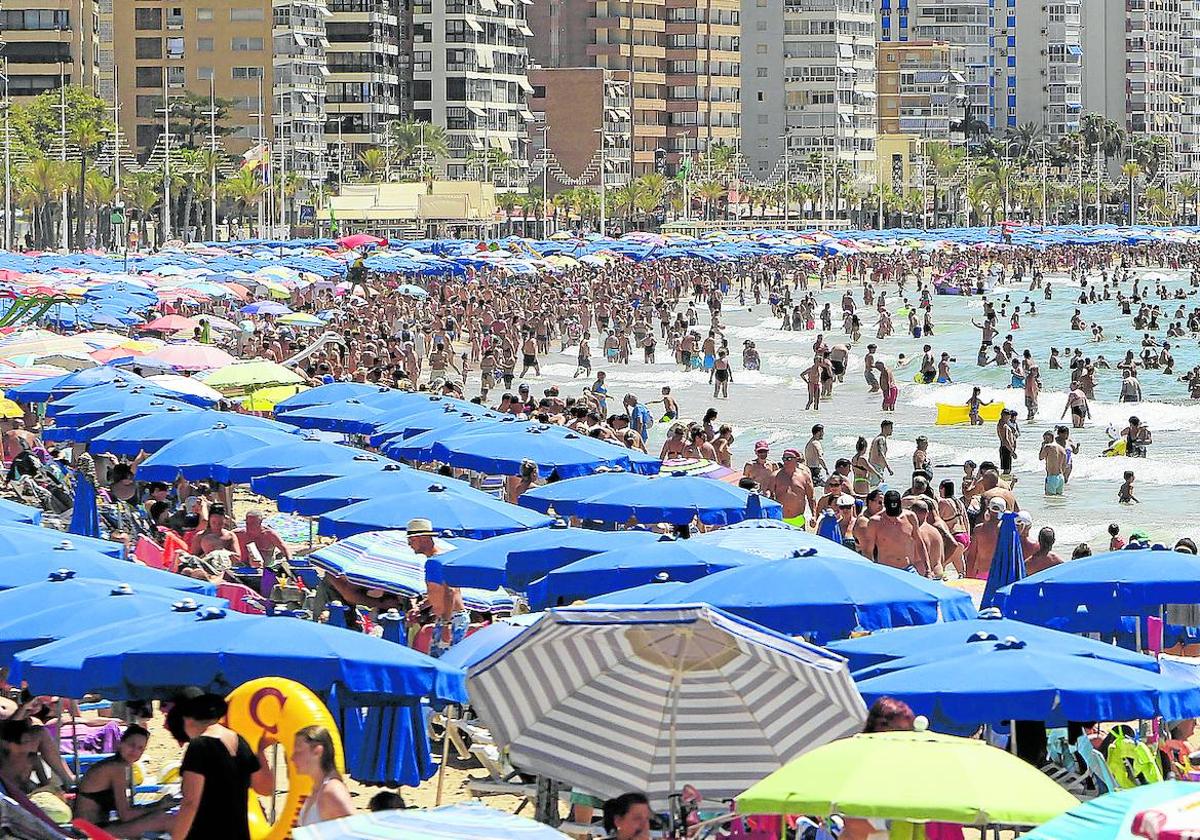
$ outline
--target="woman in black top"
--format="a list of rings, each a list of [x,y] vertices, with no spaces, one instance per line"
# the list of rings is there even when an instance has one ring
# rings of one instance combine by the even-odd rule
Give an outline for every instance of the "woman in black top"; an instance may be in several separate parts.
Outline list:
[[[183,698],[177,705],[184,728],[190,740],[182,761],[182,800],[172,835],[177,840],[250,840],[247,812],[248,792],[251,786],[261,795],[270,795],[273,782],[270,768],[261,756],[256,756],[244,738],[219,722],[228,709],[222,696],[212,694]]]
[[[72,815],[104,828],[111,835],[119,838],[138,837],[151,832],[171,832],[175,817],[164,811],[175,803],[170,797],[149,808],[137,808],[130,804],[127,783],[127,777],[130,767],[141,759],[148,742],[149,732],[141,726],[131,725],[124,731],[117,748],[116,754],[93,765],[83,776],[79,784]],[[109,822],[112,811],[117,813],[117,821]]]

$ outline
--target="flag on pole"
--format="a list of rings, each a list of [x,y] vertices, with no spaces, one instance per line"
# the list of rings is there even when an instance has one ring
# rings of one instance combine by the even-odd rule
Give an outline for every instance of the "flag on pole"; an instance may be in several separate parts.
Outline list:
[[[269,161],[269,146],[264,143],[260,143],[248,149],[243,155],[243,169],[256,169]]]

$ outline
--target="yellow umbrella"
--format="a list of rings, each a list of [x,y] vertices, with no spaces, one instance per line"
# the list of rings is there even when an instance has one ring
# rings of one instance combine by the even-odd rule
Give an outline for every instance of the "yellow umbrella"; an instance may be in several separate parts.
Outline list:
[[[308,390],[308,386],[294,385],[284,385],[265,388],[254,392],[243,399],[240,404],[243,410],[261,412],[273,411],[276,404],[298,393]]]
[[[234,363],[212,371],[204,375],[203,382],[228,396],[248,395],[274,386],[303,384],[305,380],[293,371],[274,362],[261,358]]]
[[[24,416],[24,410],[15,402],[6,398],[0,398],[0,418],[7,419],[20,418]]]

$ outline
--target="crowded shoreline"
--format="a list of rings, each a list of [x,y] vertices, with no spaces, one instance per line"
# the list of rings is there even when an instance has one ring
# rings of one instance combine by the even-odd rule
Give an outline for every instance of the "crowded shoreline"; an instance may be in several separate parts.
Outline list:
[[[389,243],[360,235],[341,241],[204,246],[137,257],[129,274],[101,255],[0,254],[0,270],[11,294],[0,376],[12,405],[1,427],[10,496],[38,513],[19,515],[88,538],[106,539],[237,613],[287,612],[311,626],[346,627],[414,651],[454,663],[428,695],[461,703],[479,665],[501,667],[507,647],[470,662],[453,661],[455,647],[502,616],[551,609],[525,636],[530,645],[583,601],[626,621],[622,608],[669,611],[667,591],[768,562],[784,596],[807,588],[789,577],[807,556],[929,579],[909,607],[904,576],[879,584],[897,600],[885,615],[860,604],[855,618],[797,620],[797,601],[766,613],[732,610],[741,631],[777,633],[795,658],[830,656],[814,646],[903,625],[974,620],[980,606],[1053,628],[1121,637],[1128,648],[1191,653],[1200,622],[1149,607],[1074,628],[1016,596],[1022,580],[1122,549],[1158,549],[1195,556],[1194,532],[1179,511],[1200,500],[1200,456],[1194,442],[1200,392],[1200,244],[1191,230],[999,230],[988,233],[749,234],[706,240],[637,235],[621,240]],[[936,715],[916,697],[872,695],[838,656],[828,660],[850,691],[827,735],[894,729],[980,734],[1041,768],[1062,713],[1037,719],[1032,748],[1000,736],[1002,718]],[[664,813],[659,789],[619,800],[582,771],[566,817],[584,830],[593,808],[631,823],[623,838],[647,837],[650,812]],[[226,702],[198,677],[203,690],[178,699],[192,737],[228,738]],[[1200,712],[1200,679],[1188,690],[1171,682],[1152,705],[1121,708],[1170,722],[1176,742],[1191,737],[1182,722]],[[516,577],[508,542],[565,527],[589,549],[539,542],[544,559]],[[378,780],[392,790],[430,778],[448,746],[417,747],[415,765]],[[320,786],[333,778],[333,740],[306,728],[306,771]],[[643,564],[585,564],[606,552],[586,531],[624,540]],[[503,751],[504,722],[481,718],[497,760],[536,754]],[[332,784],[319,819],[359,810]],[[1112,736],[1073,717],[1060,722],[1100,744]],[[455,725],[447,715],[430,728],[449,745]],[[60,748],[38,741],[53,776]],[[651,559],[650,543],[668,537],[663,559]],[[734,556],[666,556],[718,548]],[[869,836],[850,818],[842,837]],[[143,730],[122,734],[144,750]],[[1071,793],[1099,792],[1083,778]],[[499,573],[481,558],[499,552]],[[39,673],[31,658],[15,674]],[[643,591],[664,575],[666,589]],[[787,550],[763,550],[776,537]]]

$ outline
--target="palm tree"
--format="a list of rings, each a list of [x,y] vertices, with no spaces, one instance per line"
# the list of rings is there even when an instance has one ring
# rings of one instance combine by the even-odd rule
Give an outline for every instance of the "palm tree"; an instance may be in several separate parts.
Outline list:
[[[721,199],[728,194],[726,186],[720,181],[714,179],[701,182],[695,189],[696,196],[702,200],[705,210],[705,220],[712,220],[716,216],[715,212]]]
[[[388,124],[389,143],[393,149],[393,154],[398,165],[404,168],[417,167],[419,177],[423,177],[425,169],[429,168],[430,161],[449,157],[449,147],[446,133],[444,127],[423,121],[409,120],[397,120]]]
[[[95,216],[98,242],[104,245],[110,245],[110,232],[109,209],[113,207],[117,197],[115,181],[103,173],[95,169],[90,169],[85,180],[85,202]]]
[[[203,180],[207,185],[207,173],[205,169],[204,151],[196,149],[183,148],[177,152],[178,166],[173,169],[173,174],[177,171],[181,179],[185,194],[181,223],[177,228],[185,231],[185,238],[190,238],[190,232],[194,204],[199,182]]]
[[[948,182],[957,175],[959,169],[965,159],[965,150],[960,147],[952,146],[946,142],[935,142],[925,143],[924,149],[926,158],[933,170],[933,219],[934,227],[938,227],[938,215],[940,208],[939,192],[941,184]]]
[[[1121,166],[1122,176],[1126,178],[1128,187],[1129,217],[1129,225],[1136,224],[1136,212],[1137,204],[1136,187],[1137,181],[1143,173],[1143,166],[1135,160],[1130,160]]]
[[[498,207],[505,212],[508,231],[508,235],[513,235],[513,214],[515,210],[521,203],[521,198],[520,194],[510,191],[506,191],[496,195],[496,202]]]
[[[385,153],[377,147],[369,147],[358,154],[357,162],[364,173],[363,180],[367,182],[378,183],[386,180],[388,162]]]
[[[1026,162],[1030,159],[1034,151],[1039,145],[1043,136],[1043,131],[1040,125],[1033,122],[1029,122],[1016,127],[1008,129],[1005,136],[1006,146],[1016,150],[1014,156],[1018,161]]]
[[[141,171],[130,174],[123,184],[122,191],[127,204],[138,213],[139,233],[139,241],[143,243],[147,240],[147,220],[151,215],[161,196],[161,180],[160,173],[152,171]]]
[[[86,224],[85,193],[89,156],[107,139],[103,124],[94,119],[86,118],[75,121],[70,127],[67,139],[80,151],[80,158],[77,185],[77,202],[75,240],[75,248],[83,249],[86,235]]]
[[[256,213],[258,205],[266,195],[266,185],[260,182],[255,172],[249,169],[240,169],[236,174],[222,181],[219,187],[219,193],[233,202],[241,218],[248,218],[250,209],[254,207]]]
[[[1175,192],[1182,201],[1182,215],[1186,224],[1186,220],[1189,200],[1196,200],[1200,193],[1200,180],[1193,176],[1191,179],[1177,182],[1174,186]],[[1200,219],[1200,201],[1196,205],[1196,216]]]
[[[658,173],[649,173],[638,178],[634,183],[635,187],[634,204],[636,210],[646,217],[662,205],[670,187],[670,180],[665,176]]]
[[[502,179],[508,186],[508,175],[515,162],[509,153],[499,149],[489,148],[472,153],[467,159],[468,169],[474,169],[481,181],[496,184],[498,173],[506,176]]]

